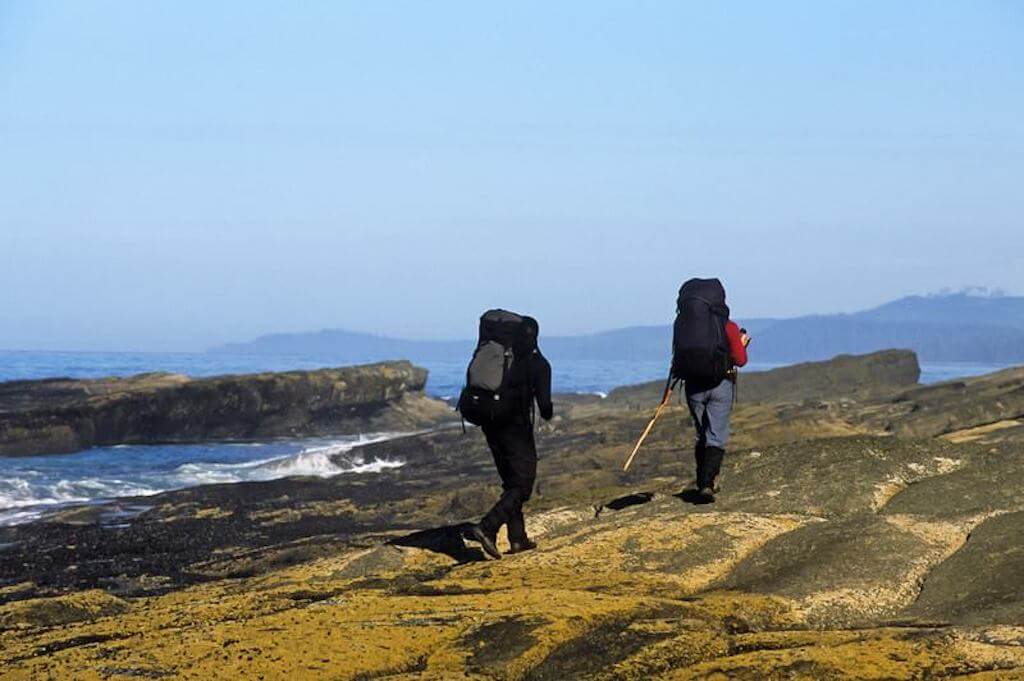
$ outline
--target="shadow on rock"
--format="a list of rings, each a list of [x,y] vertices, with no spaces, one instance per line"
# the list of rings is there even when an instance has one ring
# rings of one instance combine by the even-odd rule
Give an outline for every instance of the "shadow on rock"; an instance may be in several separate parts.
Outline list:
[[[648,503],[655,497],[654,493],[650,492],[637,492],[620,497],[601,505],[595,507],[595,517],[599,516],[604,510],[618,511],[627,508]]]
[[[467,547],[464,540],[464,532],[470,526],[467,522],[459,524],[419,531],[393,540],[389,544],[396,546],[418,548],[427,550],[445,555],[461,563],[486,560],[483,551],[478,548]]]

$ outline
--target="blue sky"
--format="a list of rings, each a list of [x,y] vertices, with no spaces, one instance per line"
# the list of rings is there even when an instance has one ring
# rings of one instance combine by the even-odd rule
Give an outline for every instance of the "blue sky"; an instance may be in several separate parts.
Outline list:
[[[472,335],[479,311],[496,304],[533,313],[549,334],[668,322],[679,282],[692,275],[721,275],[738,318],[856,310],[905,294],[982,284],[1024,294],[1020,263],[1024,234],[1024,5],[1006,0],[967,2],[526,2],[503,5],[472,2],[7,2],[0,14],[0,348],[190,350],[270,332],[340,327],[410,337],[448,338]]]

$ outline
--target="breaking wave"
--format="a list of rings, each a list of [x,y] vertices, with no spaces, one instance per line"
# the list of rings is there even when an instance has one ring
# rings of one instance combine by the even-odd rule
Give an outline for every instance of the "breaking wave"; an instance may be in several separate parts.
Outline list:
[[[263,481],[295,476],[324,478],[347,474],[372,474],[404,466],[404,460],[385,456],[368,459],[358,448],[363,445],[389,440],[394,435],[350,438],[339,440],[272,443],[160,446],[118,446],[69,455],[0,459],[0,526],[32,521],[55,507],[99,502],[128,497],[148,496],[171,490],[203,485]]]
[[[336,442],[304,448],[295,454],[255,460],[236,464],[210,463],[189,463],[178,466],[173,475],[178,483],[177,487],[187,487],[205,484],[271,480],[285,477],[302,476],[325,478],[343,474],[375,473],[405,465],[403,460],[385,458],[376,458],[368,463],[361,454],[351,451],[362,445],[388,440],[388,435],[375,438],[363,438],[354,442]]]

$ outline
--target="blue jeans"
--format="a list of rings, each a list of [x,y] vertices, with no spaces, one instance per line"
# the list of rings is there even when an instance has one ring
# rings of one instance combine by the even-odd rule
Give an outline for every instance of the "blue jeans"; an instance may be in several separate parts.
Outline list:
[[[731,380],[725,379],[716,387],[706,390],[691,390],[690,385],[686,386],[687,402],[695,425],[697,445],[703,447],[716,447],[724,450],[730,433],[730,419],[735,393],[735,385]]]

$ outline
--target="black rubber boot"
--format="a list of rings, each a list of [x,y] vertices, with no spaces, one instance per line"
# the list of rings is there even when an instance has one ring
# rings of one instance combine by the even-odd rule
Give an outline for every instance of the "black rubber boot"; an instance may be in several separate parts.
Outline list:
[[[510,547],[509,554],[516,554],[535,549],[538,545],[528,537],[524,537],[519,539],[510,541]]]
[[[716,480],[719,475],[725,452],[722,448],[708,446],[705,452],[705,464],[703,472],[704,476],[697,481],[701,489],[707,488],[713,490],[716,488]]]
[[[527,534],[525,526],[525,520],[521,506],[520,506],[509,515],[507,523],[507,530],[508,538],[511,544],[527,539]]]
[[[474,524],[466,529],[464,535],[466,539],[480,543],[485,553],[495,559],[501,559],[502,555],[495,544],[496,537],[490,534],[479,524]]]
[[[694,485],[696,489],[700,489],[706,466],[706,447],[702,444],[697,444],[694,450],[694,454],[696,466],[695,481]]]
[[[501,496],[497,502],[480,521],[479,525],[488,537],[495,538],[499,529],[504,525],[514,523],[514,518],[517,513],[521,514],[523,503],[523,490],[518,487],[504,489]],[[515,536],[514,531],[510,528],[509,536]]]
[[[510,515],[507,525],[508,536],[510,545],[510,549],[508,553],[513,554],[531,550],[536,548],[536,544],[528,538],[525,526],[525,521],[521,506]]]

